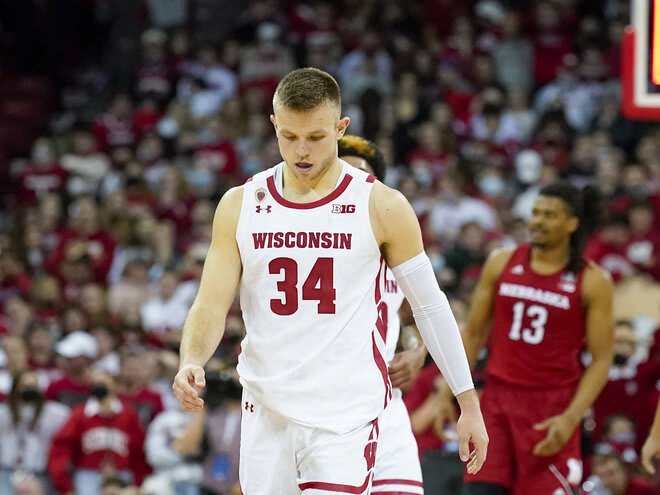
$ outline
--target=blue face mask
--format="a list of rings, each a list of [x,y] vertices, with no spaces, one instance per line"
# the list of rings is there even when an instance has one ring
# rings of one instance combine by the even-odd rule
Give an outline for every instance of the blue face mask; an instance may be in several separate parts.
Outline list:
[[[256,159],[248,159],[242,162],[241,167],[243,171],[246,175],[251,176],[263,170],[264,168],[262,162]]]
[[[504,181],[500,178],[492,175],[488,175],[480,179],[478,183],[479,190],[485,195],[491,197],[499,197],[504,193],[505,189],[505,185]]]
[[[444,256],[443,256],[439,254],[433,254],[429,256],[433,270],[436,273],[441,270],[445,267],[446,263]]]
[[[414,168],[413,174],[415,178],[422,188],[426,188],[430,186],[432,182],[432,176],[430,171],[426,168]]]
[[[210,188],[212,188],[215,183],[215,178],[213,173],[208,170],[202,169],[194,169],[187,172],[186,177],[191,186],[194,190],[201,191],[205,191]]]

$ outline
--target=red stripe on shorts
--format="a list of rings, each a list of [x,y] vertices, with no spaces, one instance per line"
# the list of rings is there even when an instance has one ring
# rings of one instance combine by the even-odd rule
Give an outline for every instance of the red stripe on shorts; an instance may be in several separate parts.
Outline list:
[[[381,480],[376,480],[373,482],[373,486],[376,486],[388,484],[405,485],[409,485],[423,487],[423,483],[418,481],[413,480],[401,479],[383,479]]]
[[[299,487],[301,491],[308,489],[314,489],[340,493],[361,494],[366,490],[369,484],[372,473],[368,473],[362,486],[357,486],[319,482],[308,482],[300,484]]]

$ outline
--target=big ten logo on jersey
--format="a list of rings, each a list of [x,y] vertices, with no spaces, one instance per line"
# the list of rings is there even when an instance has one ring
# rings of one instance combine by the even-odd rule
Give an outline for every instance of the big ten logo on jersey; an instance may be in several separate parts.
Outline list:
[[[570,272],[562,273],[559,285],[560,289],[565,292],[574,293],[576,289],[576,278],[574,274]]]
[[[356,209],[356,206],[352,204],[348,204],[344,205],[340,204],[334,204],[330,205],[332,206],[331,212],[337,214],[348,214],[355,213]]]

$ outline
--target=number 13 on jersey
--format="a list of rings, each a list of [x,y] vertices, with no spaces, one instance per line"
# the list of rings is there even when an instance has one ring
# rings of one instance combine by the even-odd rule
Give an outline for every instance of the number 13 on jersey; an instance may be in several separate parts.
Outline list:
[[[547,323],[548,313],[547,309],[542,306],[534,304],[527,306],[524,302],[520,301],[513,304],[513,320],[509,335],[510,339],[515,341],[522,340],[526,343],[536,345],[542,343],[545,333],[545,324]],[[522,329],[523,316],[530,318],[530,323],[531,329],[527,328]]]
[[[333,264],[333,258],[319,257],[302,285],[302,300],[318,300],[317,314],[335,314],[335,307],[336,291],[334,287]],[[294,314],[299,309],[299,296],[298,291],[299,269],[297,262],[293,259],[284,257],[272,259],[268,266],[270,275],[280,275],[283,271],[284,278],[277,282],[277,290],[283,294],[282,299],[270,299],[270,308],[276,315],[287,316]]]

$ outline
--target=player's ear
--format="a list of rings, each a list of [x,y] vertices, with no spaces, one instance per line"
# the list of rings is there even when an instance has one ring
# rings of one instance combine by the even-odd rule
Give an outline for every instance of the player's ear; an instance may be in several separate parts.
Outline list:
[[[347,128],[350,122],[350,118],[348,117],[344,117],[340,119],[339,118],[337,125],[337,137],[336,135],[337,140],[341,139],[346,131]]]
[[[270,120],[272,123],[276,132],[277,132],[277,122],[274,114],[271,114],[270,116]]]
[[[576,217],[570,217],[568,221],[568,230],[571,234],[575,232],[578,229],[579,225],[579,219]]]

